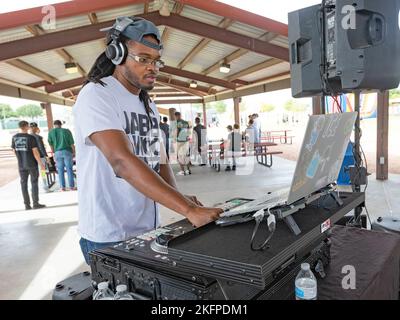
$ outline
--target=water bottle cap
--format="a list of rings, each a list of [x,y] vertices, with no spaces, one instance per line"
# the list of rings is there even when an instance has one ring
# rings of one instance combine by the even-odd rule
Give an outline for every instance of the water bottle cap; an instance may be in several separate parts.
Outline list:
[[[302,263],[301,265],[301,269],[304,270],[309,270],[310,268],[310,267],[309,263]]]
[[[108,282],[102,282],[98,284],[98,289],[100,290],[104,290],[108,288]]]
[[[117,286],[116,289],[117,292],[122,292],[127,290],[127,286],[123,284],[121,284]]]

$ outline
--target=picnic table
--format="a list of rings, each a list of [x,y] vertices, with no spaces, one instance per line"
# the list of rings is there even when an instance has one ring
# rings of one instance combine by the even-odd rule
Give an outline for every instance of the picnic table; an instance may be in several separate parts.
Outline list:
[[[265,136],[261,138],[263,141],[263,138],[269,142],[275,142],[275,139],[279,139],[281,144],[288,144],[290,139],[290,144],[292,144],[292,139],[294,136],[288,134],[288,133],[293,130],[285,129],[283,130],[277,130],[267,131],[265,132]]]
[[[275,146],[277,146],[277,144],[273,142],[263,142],[259,143],[255,143],[254,146],[254,154],[258,163],[267,167],[272,167],[273,161],[272,155],[281,154],[284,152],[280,151],[268,151],[268,147]]]
[[[282,154],[282,151],[269,151],[267,147],[277,146],[277,144],[273,142],[250,143],[242,142],[241,149],[239,157],[255,156],[258,163],[265,166],[270,167],[272,166],[273,162],[272,156],[278,154]],[[210,166],[214,168],[218,173],[221,169],[221,160],[224,160],[225,156],[225,140],[217,141],[208,144],[208,152],[209,162]]]
[[[209,162],[210,166],[214,168],[215,170],[219,172],[221,168],[221,164],[220,162],[221,158],[221,154],[222,152],[222,157],[223,159],[224,145],[224,140],[222,139],[218,141],[211,141],[208,145],[208,154]]]

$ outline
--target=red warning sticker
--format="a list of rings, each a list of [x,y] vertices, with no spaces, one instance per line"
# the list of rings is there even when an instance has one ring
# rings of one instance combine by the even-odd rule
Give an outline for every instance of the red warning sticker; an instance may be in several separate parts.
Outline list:
[[[329,218],[328,220],[327,220],[321,224],[321,233],[325,232],[327,230],[331,227],[331,222]]]

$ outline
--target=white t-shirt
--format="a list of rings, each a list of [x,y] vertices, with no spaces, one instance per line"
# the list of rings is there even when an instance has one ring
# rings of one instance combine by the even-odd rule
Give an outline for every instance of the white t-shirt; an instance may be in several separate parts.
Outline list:
[[[154,112],[149,114],[152,124],[139,97],[131,93],[113,76],[109,76],[102,79],[106,86],[90,83],[83,87],[73,108],[75,126],[78,198],[79,206],[79,219],[78,230],[81,237],[96,242],[107,242],[122,241],[150,230],[158,226],[159,220],[158,204],[138,191],[122,178],[117,177],[108,161],[103,154],[90,140],[89,136],[93,133],[106,130],[119,130],[125,133],[131,142],[133,152],[151,167],[154,171],[159,172],[160,160],[159,115],[154,103],[149,104]]]

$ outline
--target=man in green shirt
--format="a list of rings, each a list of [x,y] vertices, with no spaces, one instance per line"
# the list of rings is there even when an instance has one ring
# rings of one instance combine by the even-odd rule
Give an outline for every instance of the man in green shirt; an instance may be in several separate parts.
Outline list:
[[[51,130],[48,135],[48,141],[51,148],[54,154],[58,174],[59,178],[59,183],[62,191],[66,191],[66,187],[64,173],[64,168],[66,169],[68,178],[69,186],[70,190],[76,190],[74,181],[73,166],[73,158],[75,154],[75,150],[74,141],[71,131],[67,129],[61,128],[62,124],[60,120],[56,120],[54,123],[54,129]]]

